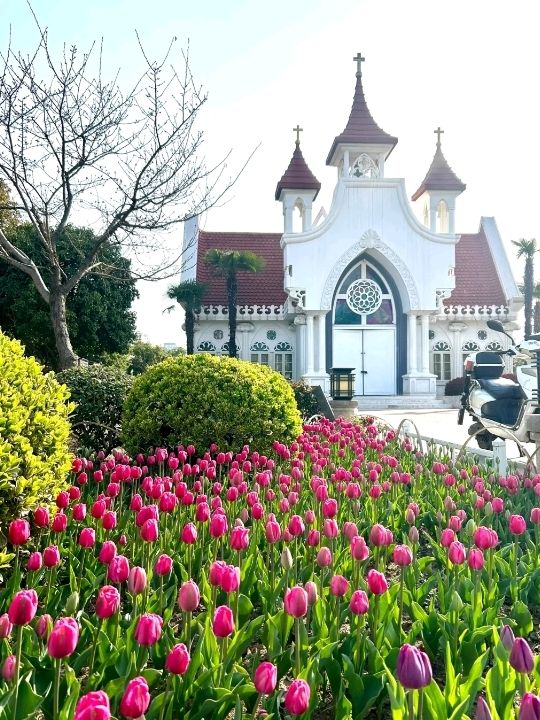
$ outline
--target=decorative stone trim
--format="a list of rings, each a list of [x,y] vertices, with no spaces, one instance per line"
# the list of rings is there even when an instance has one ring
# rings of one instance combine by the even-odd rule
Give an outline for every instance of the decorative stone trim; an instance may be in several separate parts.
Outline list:
[[[448,306],[443,306],[440,310],[439,314],[445,316],[470,316],[474,315],[485,316],[507,316],[510,312],[510,307],[503,305],[452,305]]]
[[[285,319],[285,310],[283,305],[237,305],[238,318],[255,317],[259,319],[280,320]],[[196,315],[197,321],[210,319],[225,320],[228,318],[228,307],[225,305],[207,305],[202,307]]]

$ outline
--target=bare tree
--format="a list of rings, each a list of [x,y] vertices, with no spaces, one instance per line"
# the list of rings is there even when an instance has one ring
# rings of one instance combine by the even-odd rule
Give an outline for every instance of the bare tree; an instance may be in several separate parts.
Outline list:
[[[109,273],[115,270],[100,263],[100,248],[106,243],[117,243],[134,258],[150,251],[152,263],[139,269],[138,278],[159,279],[177,274],[181,256],[157,258],[163,247],[163,231],[202,212],[216,203],[235,180],[223,178],[227,156],[212,167],[207,167],[200,153],[204,135],[194,126],[207,97],[192,79],[188,53],[182,53],[182,73],[169,66],[172,43],[162,62],[151,62],[138,42],[146,66],[143,74],[127,94],[122,92],[117,75],[107,82],[103,77],[101,48],[92,47],[82,55],[75,47],[65,48],[58,60],[52,58],[47,32],[39,27],[39,42],[34,54],[25,55],[9,47],[1,56],[0,79],[0,176],[5,182],[13,199],[8,208],[33,224],[39,238],[46,264],[24,252],[0,226],[0,259],[28,274],[50,310],[60,368],[68,368],[78,361],[70,341],[66,320],[66,298],[87,273]],[[67,225],[82,215],[90,220],[96,236],[95,245],[81,255],[76,271],[66,274],[56,246]]]

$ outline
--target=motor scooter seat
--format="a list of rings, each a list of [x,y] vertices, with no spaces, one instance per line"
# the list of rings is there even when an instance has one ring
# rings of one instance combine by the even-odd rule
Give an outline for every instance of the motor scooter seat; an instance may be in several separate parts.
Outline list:
[[[490,394],[494,399],[499,400],[504,399],[511,400],[521,400],[526,398],[526,394],[520,384],[516,383],[511,380],[506,378],[490,379],[481,379],[483,378],[477,380],[481,388]]]

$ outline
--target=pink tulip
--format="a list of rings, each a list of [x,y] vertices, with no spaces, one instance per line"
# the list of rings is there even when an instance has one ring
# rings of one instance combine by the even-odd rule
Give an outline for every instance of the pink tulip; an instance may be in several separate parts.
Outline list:
[[[100,588],[96,599],[95,612],[98,618],[102,620],[106,619],[117,613],[120,607],[120,595],[116,587],[109,585],[105,585]]]
[[[228,529],[228,525],[226,516],[222,514],[218,513],[214,513],[210,521],[210,536],[213,538],[220,538],[226,533]]]
[[[213,620],[213,631],[216,637],[223,638],[233,634],[235,630],[233,614],[231,610],[228,606],[220,606],[216,608]]]
[[[151,698],[147,682],[143,677],[139,676],[131,680],[126,687],[120,703],[120,714],[129,719],[137,720],[143,716],[150,704]]]
[[[161,635],[163,620],[159,615],[152,613],[145,613],[139,617],[134,636],[139,645],[146,646],[152,646],[160,639]]]
[[[147,584],[147,575],[144,568],[137,566],[133,566],[130,570],[128,578],[128,590],[133,595],[139,595],[145,591]]]
[[[478,571],[483,569],[485,561],[484,556],[482,550],[475,548],[470,548],[467,559],[468,564],[471,570]]]
[[[86,504],[78,504],[73,506],[72,511],[72,517],[74,521],[78,522],[82,522],[85,520],[87,511],[86,510]]]
[[[532,672],[534,665],[534,657],[531,648],[524,638],[519,637],[515,639],[510,652],[509,661],[510,665],[518,672],[527,674]]]
[[[212,563],[209,570],[209,582],[212,586],[216,587],[221,585],[221,579],[224,567],[227,565],[222,561],[219,560]]]
[[[192,579],[183,583],[179,589],[178,598],[178,604],[182,612],[193,612],[199,606],[200,600],[200,592],[198,586]]]
[[[285,612],[293,617],[298,618],[305,616],[307,612],[308,604],[308,599],[307,592],[301,586],[295,586],[286,590],[284,598],[284,608]]]
[[[535,524],[536,525],[540,524],[540,508],[536,507],[531,509],[530,518],[531,523]]]
[[[327,547],[323,546],[319,551],[316,558],[316,561],[320,568],[330,566],[332,563],[332,554],[331,550]]]
[[[11,522],[8,529],[8,537],[9,543],[15,546],[24,545],[28,540],[30,536],[30,525],[25,519],[16,519]]]
[[[154,542],[158,539],[159,535],[159,531],[158,524],[157,520],[150,518],[144,522],[140,530],[140,535],[143,541],[148,542]]]
[[[363,537],[356,535],[351,540],[350,549],[351,555],[353,559],[362,562],[368,558],[369,554],[369,549]]]
[[[447,548],[455,541],[456,537],[454,530],[450,528],[446,528],[442,530],[440,540],[441,546]]]
[[[519,715],[519,720],[540,720],[540,697],[528,692],[523,695]]]
[[[47,508],[43,507],[38,507],[34,512],[33,520],[34,518],[34,523],[37,527],[42,528],[49,526],[49,512]]]
[[[504,624],[500,631],[500,638],[501,642],[505,649],[509,652],[511,651],[514,644],[515,638],[514,634],[510,626]]]
[[[294,680],[289,687],[285,695],[284,702],[287,712],[293,715],[301,715],[308,709],[310,702],[310,685],[304,680]]]
[[[94,519],[101,519],[106,511],[107,507],[106,501],[102,498],[95,501],[91,508],[91,514]]]
[[[36,613],[38,605],[38,597],[34,589],[29,590],[22,590],[17,592],[12,599],[8,611],[8,617],[10,622],[14,625],[19,626],[29,624],[33,619]]]
[[[79,545],[83,548],[90,548],[94,546],[96,541],[95,532],[94,528],[86,527],[81,530],[79,537]]]
[[[128,579],[130,570],[128,558],[121,555],[115,555],[108,566],[107,577],[112,583],[119,584],[124,582]]]
[[[107,511],[102,518],[102,526],[105,530],[109,531],[115,528],[117,524],[117,519],[116,512],[112,511]]]
[[[253,682],[256,689],[260,695],[269,695],[273,693],[277,685],[277,667],[270,662],[264,661],[259,664],[255,671],[253,678]]]
[[[78,700],[73,720],[110,720],[111,716],[110,705],[109,699],[107,695],[104,691],[93,691],[84,695]]]
[[[293,537],[297,537],[303,534],[305,530],[305,526],[303,520],[299,515],[293,515],[290,519],[288,525],[288,529],[290,533]]]
[[[372,594],[376,595],[380,595],[385,593],[388,589],[388,584],[384,575],[384,574],[377,571],[371,568],[368,573],[366,578],[369,590]]]
[[[36,572],[41,569],[43,563],[43,559],[41,553],[36,551],[36,552],[31,553],[28,559],[27,564],[27,570],[30,572]]]
[[[155,564],[154,569],[155,574],[161,577],[169,575],[172,569],[173,561],[171,557],[165,554],[163,554],[158,557]]]
[[[240,568],[232,565],[225,565],[222,569],[220,581],[220,586],[224,592],[229,593],[236,592],[240,585]]]
[[[2,677],[5,682],[9,683],[13,681],[16,673],[17,659],[16,655],[8,655],[5,660],[2,667]]]
[[[480,526],[475,531],[473,535],[473,540],[478,549],[485,550],[495,547],[497,545],[498,541],[497,533],[492,529],[484,526]]]
[[[388,544],[388,531],[383,525],[379,524],[375,524],[371,529],[370,534],[370,543],[375,546],[384,546]]]
[[[230,545],[232,549],[238,552],[244,551],[248,548],[249,542],[249,529],[242,526],[237,526],[232,529],[230,536]]]
[[[474,720],[492,720],[492,716],[488,706],[484,698],[480,696],[477,701],[476,709],[475,718]]]
[[[47,547],[43,551],[43,562],[46,568],[51,568],[56,567],[60,562],[60,553],[58,548],[55,544]]]
[[[188,523],[183,527],[181,534],[181,539],[183,543],[192,545],[196,542],[198,534],[196,526],[192,523]]]
[[[3,613],[5,614],[0,615],[0,641],[9,637],[12,631],[12,624],[7,613]]]
[[[63,617],[56,621],[49,636],[47,648],[49,655],[54,658],[64,658],[71,655],[74,651],[77,645],[79,636],[79,628],[75,619],[70,617]]]
[[[190,654],[186,647],[182,642],[174,646],[170,651],[165,662],[165,668],[171,673],[177,675],[183,675],[186,673],[190,663]]]
[[[102,564],[109,565],[117,553],[117,549],[115,543],[110,540],[106,540],[102,545],[99,554],[98,559]]]
[[[357,590],[352,594],[349,606],[349,608],[353,614],[358,615],[362,615],[368,612],[369,608],[369,600],[366,593],[361,590]]]
[[[308,606],[310,607],[314,605],[317,601],[318,597],[318,593],[317,586],[313,581],[307,581],[304,587],[307,594],[308,600]]]
[[[35,626],[35,630],[37,635],[41,640],[46,641],[48,638],[52,629],[53,623],[52,617],[48,614],[42,614],[38,619]]]
[[[323,534],[329,539],[334,539],[339,536],[339,528],[337,522],[333,519],[325,519],[323,526]]]
[[[406,545],[396,545],[393,552],[393,560],[395,564],[401,567],[409,566],[412,563],[413,557],[411,549]]]
[[[520,535],[526,533],[526,522],[524,518],[520,515],[510,515],[509,520],[509,527],[510,533],[516,535]]]
[[[466,558],[466,552],[465,547],[459,541],[455,541],[451,543],[448,549],[448,556],[450,561],[455,565],[459,565],[464,563]]]
[[[349,586],[349,582],[344,576],[340,575],[334,575],[330,581],[330,590],[331,594],[337,597],[343,597],[347,593]]]

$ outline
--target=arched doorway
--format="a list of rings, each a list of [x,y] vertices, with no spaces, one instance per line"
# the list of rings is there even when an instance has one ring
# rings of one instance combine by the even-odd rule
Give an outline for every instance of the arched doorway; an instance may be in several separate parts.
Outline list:
[[[395,284],[379,265],[365,254],[347,268],[337,284],[332,307],[332,366],[337,367],[350,367],[355,369],[355,395],[395,395],[401,391],[398,379],[401,364],[398,352],[398,338],[402,313],[401,304]]]

